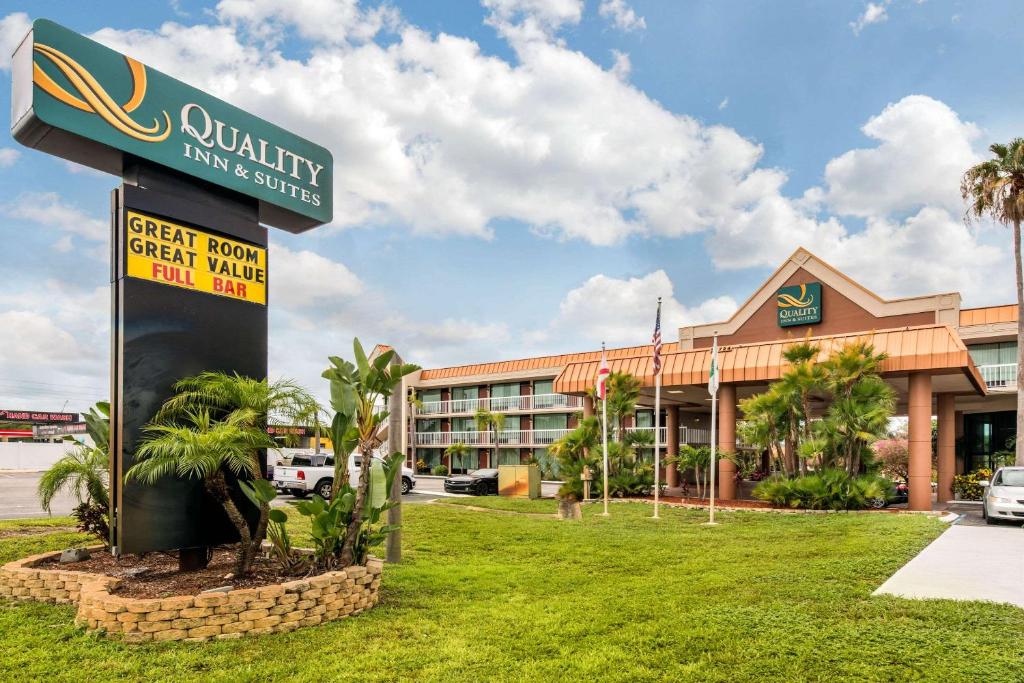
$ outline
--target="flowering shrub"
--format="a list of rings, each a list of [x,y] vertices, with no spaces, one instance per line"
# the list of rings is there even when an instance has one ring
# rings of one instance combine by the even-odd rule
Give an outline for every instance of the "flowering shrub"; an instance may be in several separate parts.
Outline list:
[[[978,482],[991,479],[992,473],[991,469],[981,468],[972,473],[954,476],[953,487],[954,494],[958,495],[960,500],[982,500],[984,490]]]

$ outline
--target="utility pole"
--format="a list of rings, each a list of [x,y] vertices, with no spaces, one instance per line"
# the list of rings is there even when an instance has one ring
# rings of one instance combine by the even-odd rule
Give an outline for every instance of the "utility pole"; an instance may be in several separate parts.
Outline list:
[[[403,457],[399,465],[399,470],[394,478],[388,500],[394,504],[387,512],[387,521],[388,525],[400,526],[402,518],[401,508],[402,470],[406,456],[402,444],[404,409],[406,402],[404,379],[395,386],[388,401],[389,412],[388,423],[388,455],[401,450]],[[388,563],[397,563],[401,561],[401,529],[388,533],[385,545],[386,549],[385,558]],[[404,363],[396,352],[393,357],[392,367]]]

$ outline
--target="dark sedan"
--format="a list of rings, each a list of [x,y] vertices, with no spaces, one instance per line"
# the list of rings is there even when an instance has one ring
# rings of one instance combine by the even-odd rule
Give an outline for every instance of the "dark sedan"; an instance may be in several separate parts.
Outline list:
[[[444,482],[444,491],[450,493],[460,493],[474,495],[498,494],[498,469],[481,469],[464,475],[455,475],[447,477]]]

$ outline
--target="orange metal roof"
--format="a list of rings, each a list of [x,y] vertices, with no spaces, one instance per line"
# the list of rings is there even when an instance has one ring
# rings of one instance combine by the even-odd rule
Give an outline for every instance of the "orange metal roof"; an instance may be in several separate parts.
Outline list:
[[[889,356],[883,364],[882,373],[890,373],[917,370],[961,369],[981,395],[986,393],[985,384],[971,359],[966,347],[953,329],[946,325],[928,325],[877,331],[869,333],[835,335],[810,338],[821,347],[819,358],[823,361],[832,350],[852,341],[863,340],[873,344],[877,352],[884,352]],[[786,364],[782,356],[784,349],[796,340],[783,340],[770,342],[719,347],[720,382],[740,382],[769,381],[779,378]],[[705,348],[664,353],[662,360],[662,385],[699,385],[708,383],[712,350]],[[581,393],[594,384],[599,364],[598,360],[580,360],[569,364],[555,380],[553,390],[559,393]],[[645,386],[654,386],[650,355],[608,360],[612,372],[627,372],[643,380]]]
[[[965,326],[1000,323],[1018,322],[1018,310],[1016,304],[968,309],[961,309],[960,314],[959,323],[961,327]]]
[[[600,362],[601,350],[594,351],[485,363],[422,370],[420,380],[455,379],[480,375],[519,372],[547,368],[563,368],[572,363],[590,361]],[[652,354],[652,348],[649,344],[644,346],[626,347],[606,350],[608,359],[635,357]],[[663,354],[675,352],[678,345],[674,342],[663,344]]]

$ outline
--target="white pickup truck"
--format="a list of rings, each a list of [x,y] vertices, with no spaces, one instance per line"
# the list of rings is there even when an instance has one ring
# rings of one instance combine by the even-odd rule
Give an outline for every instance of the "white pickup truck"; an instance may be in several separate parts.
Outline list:
[[[279,491],[288,493],[297,498],[303,498],[312,493],[316,493],[326,500],[331,497],[334,473],[334,458],[331,454],[309,455],[296,454],[292,458],[290,464],[274,466],[273,484]],[[413,470],[403,465],[401,475],[401,493],[406,495],[415,488],[416,480]],[[361,457],[351,453],[348,465],[350,485],[354,487],[358,484]]]

